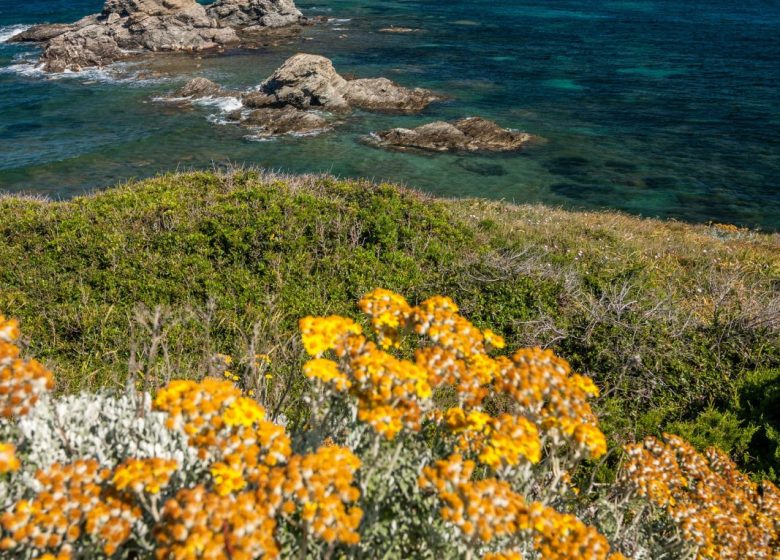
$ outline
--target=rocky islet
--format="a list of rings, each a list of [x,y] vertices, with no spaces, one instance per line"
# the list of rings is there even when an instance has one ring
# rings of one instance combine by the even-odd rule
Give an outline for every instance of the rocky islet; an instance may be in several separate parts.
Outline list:
[[[437,121],[414,128],[396,128],[373,133],[364,139],[368,143],[378,147],[405,150],[413,149],[434,152],[508,152],[520,150],[533,141],[538,141],[539,138],[525,132],[502,128],[495,122],[479,117],[470,117],[451,122]]]
[[[193,52],[251,43],[261,35],[296,33],[307,20],[291,0],[218,0],[206,6],[192,0],[106,0],[102,12],[69,24],[46,24],[31,27],[11,39],[17,42],[38,42],[43,44],[42,62],[44,69],[51,72],[76,71],[89,67],[108,65],[144,52]],[[170,99],[188,102],[210,98],[234,98],[242,107],[227,114],[227,120],[252,129],[260,136],[316,133],[332,127],[334,115],[346,113],[354,109],[404,114],[417,113],[444,97],[429,90],[402,86],[386,78],[348,78],[337,73],[331,61],[323,56],[299,53],[289,58],[269,77],[253,90],[242,92],[228,90],[203,77],[192,79]],[[502,128],[493,122],[476,116],[452,122],[437,121],[413,129],[397,128],[373,133],[363,140],[377,147],[399,150],[421,150],[433,152],[503,152],[519,150],[536,138],[529,134]],[[415,31],[407,28],[392,28],[393,32]]]
[[[333,117],[358,109],[385,112],[416,113],[442,97],[428,90],[401,86],[385,78],[361,79],[349,80],[337,73],[331,61],[323,56],[300,53],[288,59],[269,77],[254,89],[243,92],[228,90],[205,78],[199,77],[191,80],[172,95],[171,100],[191,102],[206,98],[233,97],[241,102],[242,108],[231,112],[227,118],[244,126],[258,129],[262,135],[270,135],[294,133],[310,133],[328,128]]]
[[[278,34],[282,29],[294,34],[307,21],[291,0],[219,0],[205,7],[194,0],[107,0],[101,13],[88,16],[70,25],[56,24],[35,26],[10,39],[17,42],[43,42],[42,64],[45,70],[52,72],[75,71],[90,67],[103,66],[146,52],[196,52],[239,45],[250,37],[264,31]]]

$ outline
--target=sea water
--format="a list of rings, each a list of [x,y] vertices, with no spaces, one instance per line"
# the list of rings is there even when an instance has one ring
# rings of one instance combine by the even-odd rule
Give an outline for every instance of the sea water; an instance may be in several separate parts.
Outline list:
[[[308,15],[328,16],[328,23],[307,28],[299,39],[271,47],[231,50],[224,54],[166,55],[105,69],[47,76],[34,64],[40,52],[36,46],[0,43],[0,190],[65,198],[130,179],[150,176],[163,171],[246,165],[288,172],[323,172],[397,182],[442,196],[475,196],[519,202],[540,202],[572,208],[605,208],[696,222],[716,221],[780,231],[780,3],[775,1],[670,0],[469,0],[300,0],[297,5]],[[418,115],[388,115],[357,111],[339,118],[337,126],[323,134],[260,139],[222,118],[236,100],[213,100],[187,108],[158,100],[194,76],[204,76],[234,89],[256,86],[288,57],[299,51],[331,57],[339,73],[360,77],[385,76],[407,86],[431,88],[448,96]],[[514,154],[435,154],[383,151],[360,141],[373,131],[477,115],[544,137],[545,141]],[[101,0],[0,0],[0,40],[35,23],[72,21],[101,9]],[[388,26],[416,28],[414,33],[392,34],[378,32]]]

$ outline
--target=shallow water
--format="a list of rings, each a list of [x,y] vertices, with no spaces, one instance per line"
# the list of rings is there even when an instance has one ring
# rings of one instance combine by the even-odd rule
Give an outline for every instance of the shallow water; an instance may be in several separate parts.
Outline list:
[[[578,208],[615,208],[642,215],[668,217],[700,222],[712,220],[779,230],[780,221],[780,4],[767,1],[661,1],[494,0],[490,2],[414,0],[331,0],[327,2],[299,1],[304,13],[334,18],[327,24],[306,30],[301,39],[280,46],[205,56],[166,55],[106,71],[48,77],[27,63],[38,55],[36,47],[0,44],[0,189],[67,197],[130,178],[148,176],[166,170],[210,167],[232,161],[292,172],[322,171],[396,181],[441,195],[493,197],[521,202],[543,202]],[[301,51],[327,55],[341,72],[362,77],[385,76],[407,85],[433,88],[451,97],[414,117],[354,112],[332,131],[313,137],[287,137],[258,141],[243,130],[223,122],[221,108],[213,104],[186,109],[153,100],[198,74],[235,88],[256,85],[291,54]],[[547,142],[513,155],[430,155],[381,151],[360,143],[360,137],[374,130],[478,114],[547,138]],[[0,38],[24,24],[72,20],[100,10],[101,0],[41,0],[25,3],[0,0]],[[392,25],[422,29],[410,34],[379,34],[378,29]]]

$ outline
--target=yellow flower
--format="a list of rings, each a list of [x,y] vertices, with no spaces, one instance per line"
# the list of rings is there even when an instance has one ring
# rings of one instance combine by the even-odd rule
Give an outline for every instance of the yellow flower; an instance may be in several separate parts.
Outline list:
[[[347,376],[340,372],[337,363],[331,360],[319,358],[311,360],[304,365],[304,374],[311,379],[318,379],[324,383],[331,384],[337,391],[344,391],[350,387],[351,383]]]
[[[253,399],[241,397],[234,401],[227,407],[222,416],[226,425],[231,427],[238,426],[242,426],[247,427],[259,422],[265,418],[265,410]]]
[[[10,443],[0,443],[0,474],[16,471],[20,468],[21,465],[15,453],[15,446]]]
[[[215,463],[210,470],[213,479],[215,490],[222,497],[242,489],[246,486],[246,482],[242,475],[242,473],[234,469],[223,463]]]
[[[302,342],[307,353],[313,356],[319,356],[328,350],[332,350],[349,335],[359,335],[362,331],[361,327],[350,319],[336,316],[328,317],[306,317],[300,320],[299,324],[302,335]]]
[[[484,339],[486,344],[491,347],[497,349],[503,349],[505,346],[505,342],[504,338],[496,333],[490,329],[483,330]]]
[[[117,490],[129,489],[137,493],[145,491],[151,494],[156,494],[160,492],[161,488],[167,485],[173,472],[178,468],[178,461],[155,458],[149,459],[128,459],[116,468],[112,481]]]

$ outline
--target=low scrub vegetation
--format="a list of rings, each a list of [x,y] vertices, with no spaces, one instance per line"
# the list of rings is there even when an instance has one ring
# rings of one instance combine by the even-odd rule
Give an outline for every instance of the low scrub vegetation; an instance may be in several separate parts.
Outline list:
[[[596,483],[589,466],[608,455],[607,441],[590,404],[601,392],[592,378],[572,372],[570,364],[550,351],[532,347],[505,354],[506,340],[491,329],[480,329],[460,313],[452,298],[433,296],[413,306],[395,292],[377,288],[359,300],[366,327],[344,316],[306,316],[298,323],[307,358],[299,400],[308,406],[295,420],[283,415],[285,396],[274,396],[262,353],[251,373],[235,374],[232,356],[214,355],[221,378],[173,379],[147,392],[138,387],[161,381],[131,375],[124,391],[52,396],[53,375],[38,362],[20,356],[18,323],[0,317],[0,529],[0,550],[19,558],[368,558],[600,559],[645,558],[773,558],[780,549],[780,492],[771,482],[753,483],[724,453],[712,448],[701,454],[676,435],[627,445],[614,482]]]
[[[479,328],[493,327],[514,347],[542,347],[567,357],[574,369],[593,378],[604,391],[594,404],[602,429],[615,449],[648,435],[661,436],[664,431],[682,434],[701,451],[714,444],[758,477],[778,478],[780,427],[773,396],[780,391],[780,266],[778,237],[721,225],[699,226],[639,219],[615,213],[573,213],[555,209],[473,200],[439,200],[396,187],[322,176],[289,177],[243,172],[171,174],[64,202],[8,197],[0,199],[0,309],[25,324],[27,351],[57,372],[57,391],[64,394],[86,389],[123,388],[131,377],[146,390],[171,378],[219,375],[223,367],[216,354],[233,356],[233,374],[262,371],[273,377],[263,388],[290,420],[306,413],[301,368],[305,359],[296,325],[300,316],[337,314],[360,320],[353,302],[379,284],[419,302],[437,293],[450,294]],[[617,466],[617,455],[611,452],[598,468],[597,480],[611,480]]]

